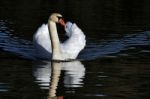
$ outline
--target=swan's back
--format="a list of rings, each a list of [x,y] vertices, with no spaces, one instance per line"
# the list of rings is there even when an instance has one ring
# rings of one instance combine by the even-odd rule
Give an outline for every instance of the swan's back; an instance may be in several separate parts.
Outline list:
[[[47,59],[51,58],[51,55],[50,55],[52,51],[51,46],[51,42],[49,34],[48,25],[47,24],[43,24],[42,26],[38,28],[37,32],[34,34],[33,39],[33,43],[35,47],[37,56],[40,58],[44,58],[45,59],[46,58]]]
[[[63,58],[66,59],[75,59],[78,55],[81,50],[85,47],[86,43],[85,36],[81,29],[75,24],[70,23],[72,22],[67,22],[66,24],[66,28],[65,28],[67,36],[69,37],[69,39],[65,41],[65,42],[61,44],[61,49]]]

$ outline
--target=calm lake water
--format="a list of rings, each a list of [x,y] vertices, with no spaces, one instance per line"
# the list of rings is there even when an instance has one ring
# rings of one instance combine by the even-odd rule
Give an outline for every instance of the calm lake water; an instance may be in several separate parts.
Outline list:
[[[80,1],[76,0],[28,0],[15,0],[11,1],[3,0],[0,3],[0,73],[0,99],[55,99],[56,97],[59,99],[149,99],[150,97],[150,50],[150,1],[146,0],[141,1],[133,0],[83,0]],[[62,13],[66,21],[71,21],[76,23],[85,33],[87,41],[87,46],[80,54],[78,58],[79,60],[68,62],[53,62],[46,60],[37,60],[36,57],[35,50],[32,43],[32,37],[36,30],[42,23],[46,23],[49,15],[54,12]],[[59,35],[62,41],[64,40],[63,28],[58,26]]]

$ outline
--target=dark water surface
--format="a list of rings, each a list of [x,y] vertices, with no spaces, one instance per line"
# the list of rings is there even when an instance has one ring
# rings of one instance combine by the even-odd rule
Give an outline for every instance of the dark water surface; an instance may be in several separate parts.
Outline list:
[[[150,23],[150,1],[146,0],[141,1],[133,0],[88,0],[90,1],[82,0],[81,1],[75,0],[47,0],[43,1],[39,0],[15,0],[11,1],[5,0],[1,0],[0,3],[0,71],[0,99],[55,99],[51,97],[57,97],[67,99],[139,99],[149,99],[150,89]],[[78,25],[84,32],[87,38],[87,46],[80,54],[78,58],[83,60],[81,61],[78,60],[70,62],[60,62],[60,63],[43,60],[36,60],[35,50],[32,43],[32,37],[36,30],[42,23],[46,23],[48,16],[53,12],[59,12],[63,14],[66,21],[69,20],[78,24]],[[63,35],[64,30],[58,26],[61,39],[63,40],[64,36]]]

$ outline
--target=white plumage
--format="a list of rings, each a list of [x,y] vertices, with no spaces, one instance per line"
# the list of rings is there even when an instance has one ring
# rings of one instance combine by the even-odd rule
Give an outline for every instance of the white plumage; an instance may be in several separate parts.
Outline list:
[[[86,43],[85,36],[81,29],[74,23],[68,22],[67,22],[65,26],[66,35],[69,37],[65,42],[61,43],[60,44],[61,58],[62,60],[73,59],[77,58],[78,55],[81,50],[85,47]],[[37,32],[34,34],[33,38],[33,42],[36,49],[37,56],[40,58],[45,59],[51,59],[52,51],[50,36],[49,29],[48,31],[48,26],[47,24],[43,24],[42,26],[38,28]]]

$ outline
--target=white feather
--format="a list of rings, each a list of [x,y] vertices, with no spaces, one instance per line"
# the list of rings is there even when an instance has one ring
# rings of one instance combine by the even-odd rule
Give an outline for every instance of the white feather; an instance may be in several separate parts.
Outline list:
[[[86,39],[85,41],[85,36],[81,30],[76,24],[72,24],[71,22],[67,22],[66,25],[66,29],[65,27],[66,33],[69,37],[69,39],[67,40],[62,44],[61,45],[62,56],[66,59],[75,59],[78,55],[81,50],[85,47]]]
[[[85,47],[86,42],[84,33],[82,31],[77,25],[70,22],[67,22],[65,27],[66,35],[69,37],[65,42],[60,44],[61,48],[61,52],[62,60],[71,59],[75,59],[78,55],[81,50]],[[48,59],[51,58],[52,49],[51,46],[51,41],[49,35],[48,26],[47,24],[43,24],[37,31],[33,37],[33,42],[36,49],[37,56],[40,58]]]

